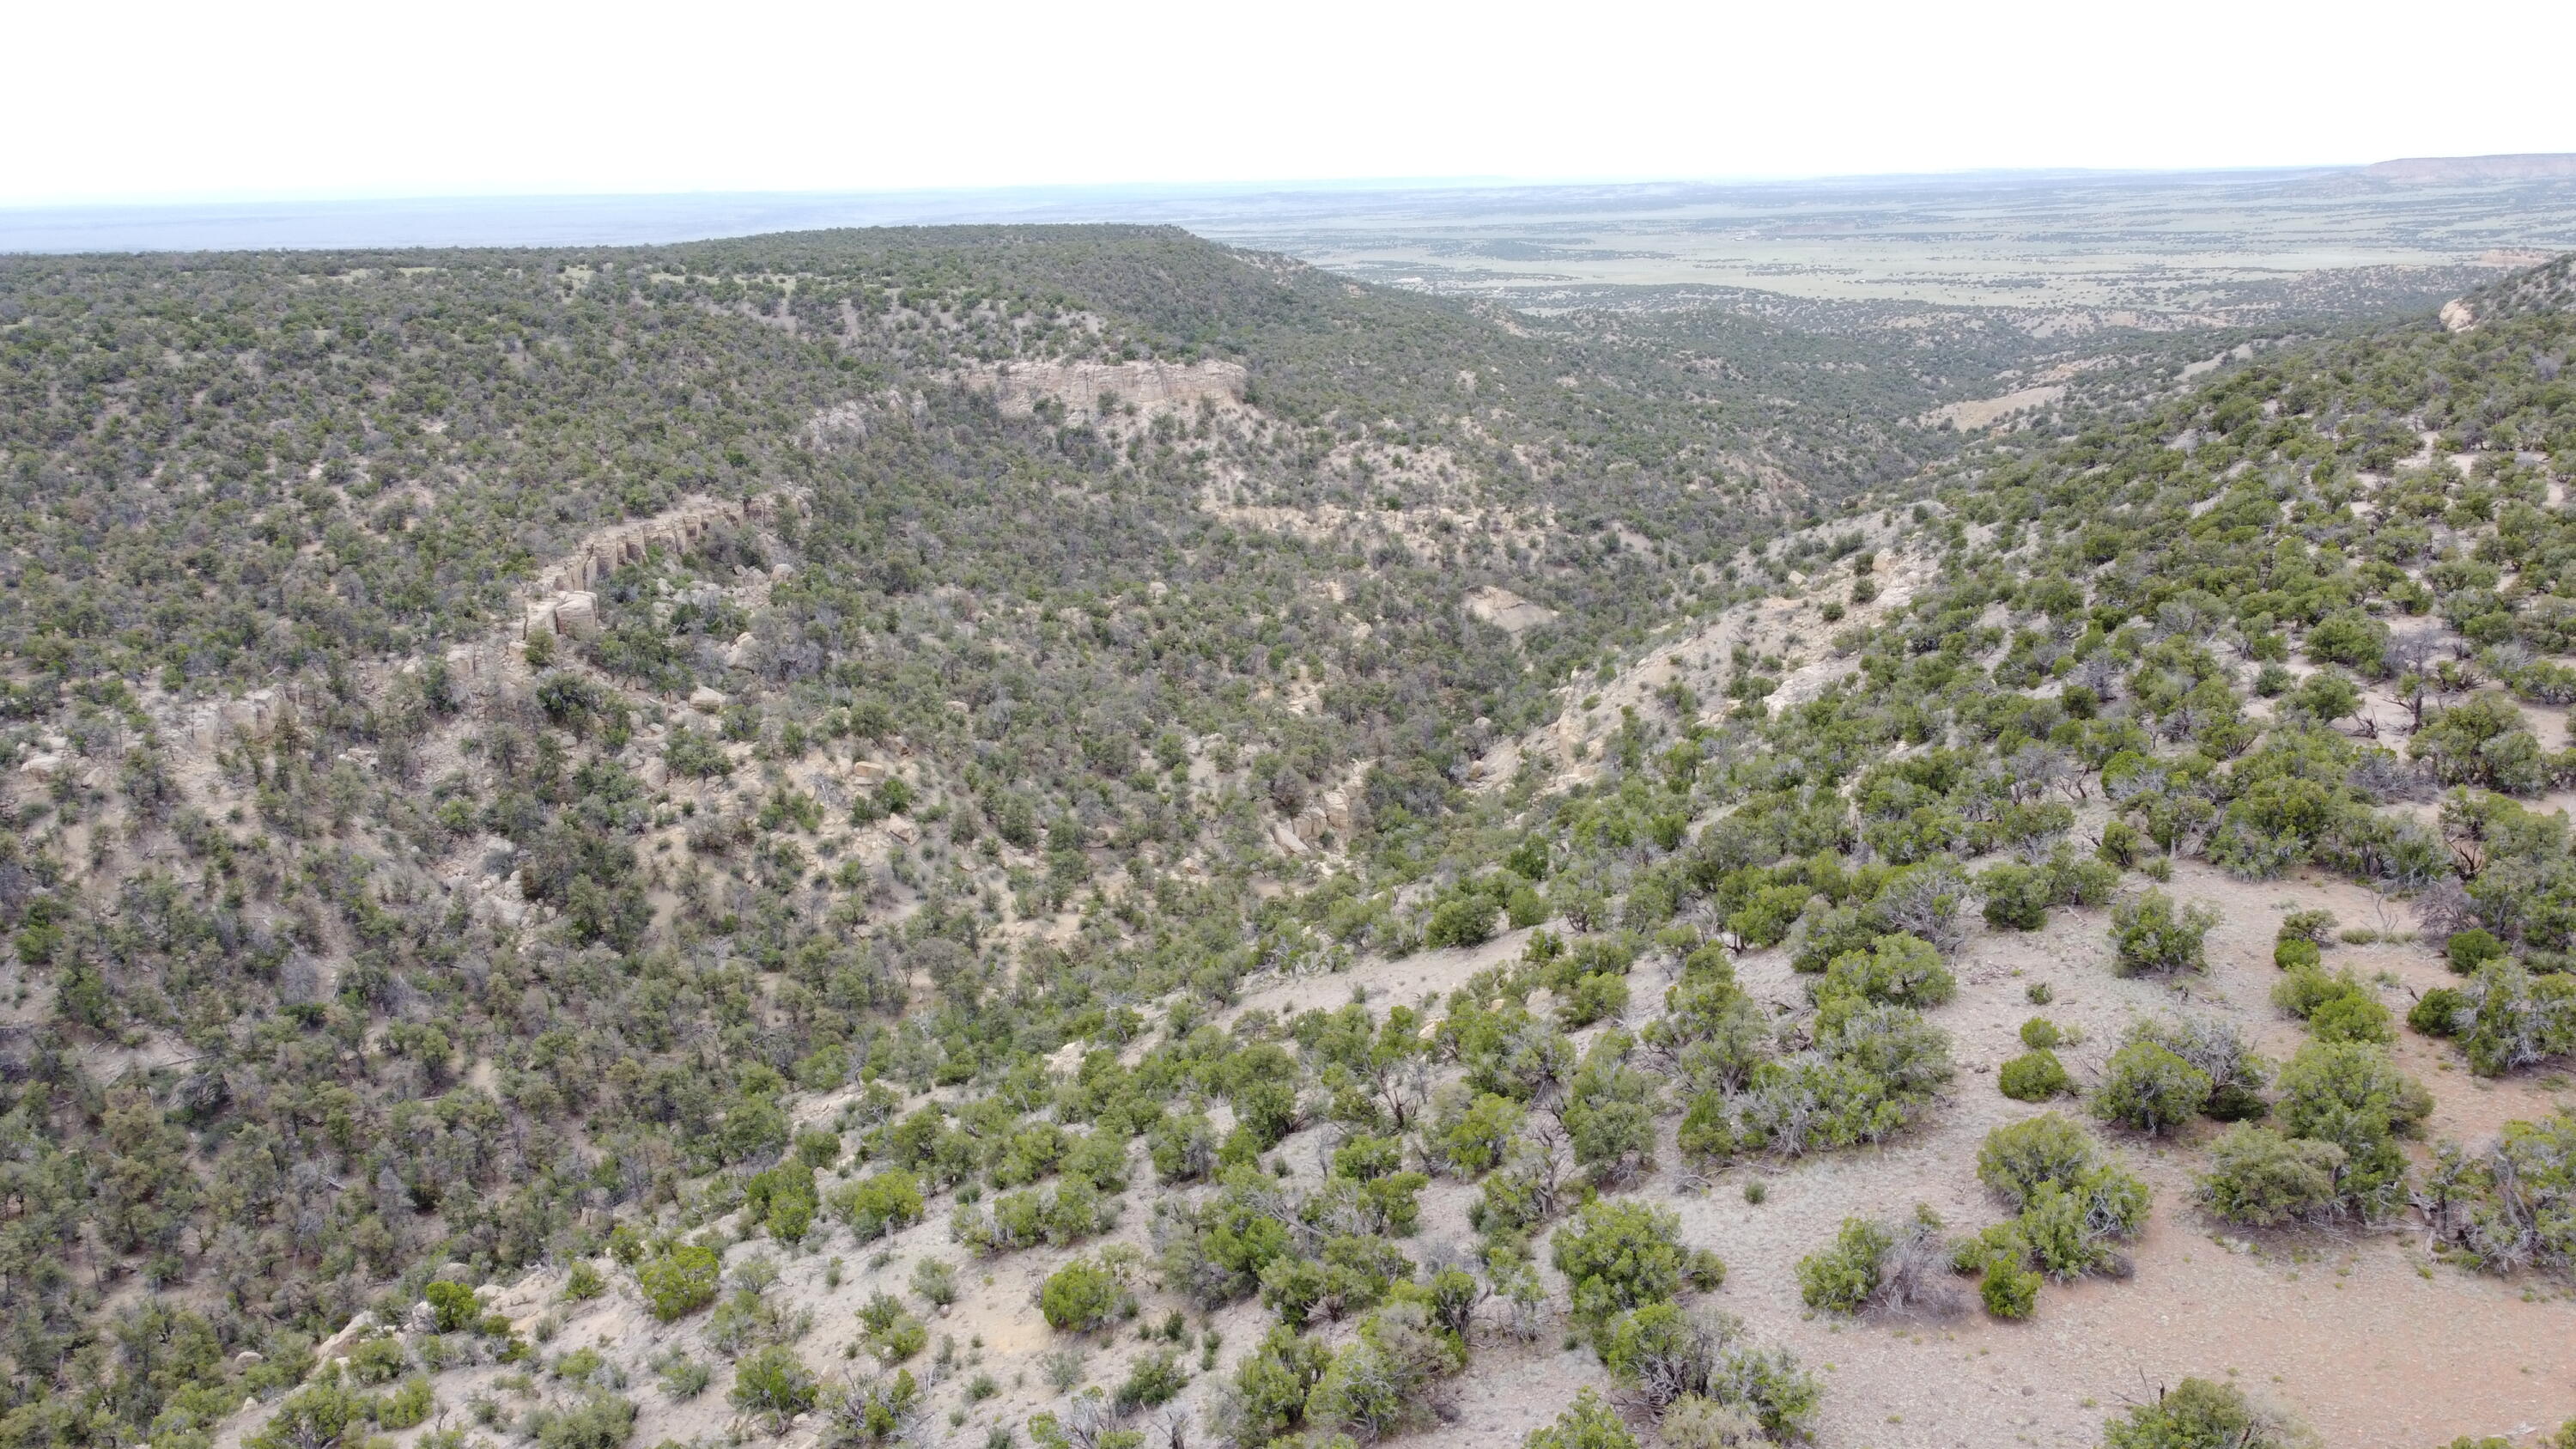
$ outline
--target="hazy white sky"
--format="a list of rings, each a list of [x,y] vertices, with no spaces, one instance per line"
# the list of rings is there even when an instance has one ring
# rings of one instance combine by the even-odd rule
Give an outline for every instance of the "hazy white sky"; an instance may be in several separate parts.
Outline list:
[[[2149,167],[2368,161],[2401,155],[2576,150],[2576,113],[2559,70],[2576,39],[2576,3],[2516,0],[2453,8],[2354,0],[1978,1],[1974,3],[1416,4],[1379,0],[1254,5],[1138,0],[954,3],[559,3],[555,0],[452,0],[408,6],[268,0],[21,0],[6,27],[12,59],[0,99],[0,204],[214,198],[980,187],[997,185],[1396,177],[1724,177],[2050,166]]]

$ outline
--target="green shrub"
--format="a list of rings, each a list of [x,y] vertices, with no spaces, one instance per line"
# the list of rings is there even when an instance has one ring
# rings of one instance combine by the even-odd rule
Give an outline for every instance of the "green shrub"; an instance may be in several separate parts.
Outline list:
[[[2505,944],[2484,928],[2473,928],[2451,935],[2444,949],[2448,964],[2455,973],[2465,976],[2473,975],[2486,963],[2506,957],[2510,953]]]
[[[2205,968],[2204,937],[2221,920],[2217,912],[2199,904],[2178,909],[2170,895],[2152,889],[2115,904],[2109,933],[2114,953],[2114,973],[2121,976],[2167,975],[2183,971],[2199,971]]]
[[[521,1429],[540,1449],[620,1449],[632,1436],[637,1409],[632,1401],[615,1394],[595,1393],[574,1406],[532,1409],[522,1420]]]
[[[2132,1238],[2144,1222],[2150,1198],[2144,1182],[2105,1163],[2087,1170],[2070,1181],[2049,1181],[2035,1187],[2016,1218],[2014,1228],[2028,1248],[2032,1262],[2051,1276],[2069,1279],[2102,1269],[2112,1261],[2108,1243]]]
[[[1981,1303],[1989,1314],[1999,1319],[2017,1321],[2028,1318],[2035,1309],[2038,1292],[2043,1280],[2042,1275],[2025,1265],[2025,1251],[1993,1251],[1982,1262],[1983,1277],[1979,1288]]]
[[[2033,1017],[2026,1020],[2019,1029],[2018,1038],[2026,1048],[2035,1051],[2051,1050],[2063,1042],[2064,1038],[2059,1028],[2053,1023],[2043,1017]]]
[[[890,1295],[881,1292],[874,1295],[858,1312],[864,1346],[881,1365],[891,1368],[917,1355],[927,1345],[928,1333],[926,1326]]]
[[[2332,911],[2310,908],[2287,912],[2276,931],[2276,942],[2303,940],[2321,946],[2333,933],[2338,922]]]
[[[1180,1362],[1178,1352],[1168,1348],[1139,1359],[1112,1398],[1121,1412],[1130,1412],[1141,1407],[1158,1407],[1176,1397],[1189,1383],[1190,1375]]]
[[[1112,1274],[1098,1263],[1086,1258],[1076,1258],[1047,1277],[1038,1296],[1041,1313],[1050,1326],[1063,1332],[1086,1332],[1105,1326],[1121,1313],[1127,1297]]]
[[[345,1374],[359,1385],[376,1385],[390,1382],[402,1376],[410,1362],[400,1338],[385,1333],[363,1339],[353,1345],[346,1356]]]
[[[597,1268],[586,1260],[576,1260],[569,1270],[563,1296],[570,1301],[589,1301],[602,1295],[606,1290],[606,1280]]]
[[[2259,1094],[2269,1077],[2269,1065],[2254,1052],[2237,1029],[2222,1019],[2206,1015],[2135,1020],[2124,1035],[2124,1044],[2148,1043],[2173,1054],[2210,1078],[2210,1092],[2202,1110],[2206,1115],[2225,1122],[2264,1116],[2269,1106]]]
[[[655,1363],[655,1373],[664,1393],[675,1399],[685,1400],[694,1398],[708,1387],[712,1379],[712,1368],[675,1350]]]
[[[1990,1228],[1953,1251],[1953,1264],[1960,1270],[1988,1273],[1987,1301],[2026,1313],[2032,1288],[2017,1281],[2010,1270],[2036,1268],[2065,1279],[2117,1266],[2110,1244],[2132,1238],[2144,1226],[2151,1195],[2146,1183],[2101,1158],[2099,1149],[2080,1127],[2052,1112],[1990,1132],[1980,1152],[1979,1179],[2017,1211],[2014,1220]]]
[[[769,1345],[744,1358],[737,1367],[735,1383],[729,1394],[730,1403],[747,1412],[768,1416],[774,1432],[782,1432],[788,1420],[811,1409],[817,1400],[818,1381],[799,1356],[785,1345]]]
[[[721,1259],[713,1248],[701,1244],[686,1243],[670,1245],[661,1252],[638,1262],[634,1271],[651,1313],[663,1322],[671,1322],[715,1301],[721,1277]]]
[[[910,1278],[912,1290],[932,1307],[943,1307],[954,1303],[958,1296],[958,1285],[953,1267],[942,1259],[931,1257],[918,1260],[914,1265]]]
[[[773,1237],[790,1244],[801,1241],[811,1224],[817,1205],[814,1169],[800,1158],[793,1158],[753,1176],[745,1185],[744,1216],[746,1223],[765,1226]]]
[[[2388,1044],[2397,1040],[2392,1011],[2375,997],[2360,991],[2340,992],[2320,1005],[2308,1016],[2309,1031],[2319,1041]]]
[[[2310,658],[2318,663],[2340,665],[2374,679],[2384,672],[2383,662],[2391,642],[2387,624],[2353,608],[2327,615],[2310,628],[2304,645]]]
[[[379,1428],[396,1431],[413,1427],[427,1421],[435,1409],[436,1401],[432,1385],[426,1377],[413,1376],[392,1392],[379,1398],[371,1405],[370,1415]]]
[[[2196,1118],[2209,1101],[2212,1085],[2209,1075],[2159,1043],[2141,1040],[2128,1043],[2114,1053],[2107,1064],[2105,1079],[2091,1096],[2090,1107],[2098,1117],[2151,1134]]]
[[[2295,1441],[2284,1422],[2251,1406],[2241,1391],[2228,1384],[2187,1377],[2172,1389],[2160,1392],[2153,1402],[2136,1405],[2104,1426],[2103,1449],[2285,1449]]]
[[[423,1298],[432,1306],[438,1331],[442,1333],[465,1331],[474,1327],[481,1316],[481,1306],[475,1291],[468,1286],[447,1281],[433,1281],[423,1289]]]
[[[2533,974],[2511,959],[2489,960],[2462,991],[2467,1005],[2457,1037],[2473,1073],[2491,1077],[2576,1052],[2576,976],[2568,973]]]
[[[1982,913],[1988,924],[1998,929],[2037,931],[2046,925],[2051,892],[2045,872],[2032,866],[2006,862],[1989,868],[1978,875],[1976,884],[1984,898]]]
[[[1943,1005],[1954,996],[1957,983],[1933,946],[1912,935],[1897,934],[1878,937],[1869,952],[1848,952],[1830,961],[1822,980],[1809,987],[1811,996],[1820,1006],[1838,998],[1869,1004],[1895,1004],[1920,1009]]]
[[[1452,897],[1434,908],[1424,931],[1424,945],[1434,949],[1449,947],[1472,948],[1491,938],[1499,908],[1491,896],[1477,891]]]
[[[2301,937],[2277,941],[2273,953],[2273,961],[2276,967],[2286,970],[2320,967],[2323,957],[2322,950],[2316,942]]]
[[[1881,1262],[1893,1245],[1894,1237],[1884,1224],[1861,1217],[1846,1217],[1832,1246],[1800,1259],[1795,1268],[1803,1302],[1810,1308],[1847,1314],[1860,1312],[1878,1288]]]
[[[1527,1114],[1518,1102],[1490,1093],[1467,1094],[1461,1089],[1435,1104],[1435,1115],[1425,1134],[1433,1163],[1460,1178],[1473,1180],[1501,1163],[1522,1129]]]
[[[2337,1190],[2344,1201],[2374,1219],[2394,1209],[2403,1202],[2406,1164],[2399,1139],[2413,1135],[2432,1108],[2430,1093],[2402,1071],[2382,1047],[2368,1044],[2310,1042],[2282,1071],[2277,1111],[2282,1128],[2288,1135],[2333,1143],[2347,1155]]]
[[[1237,1365],[1232,1395],[1221,1401],[1218,1431],[1237,1444],[1266,1444],[1297,1432],[1305,1423],[1307,1406],[1315,1388],[1331,1364],[1332,1350],[1325,1344],[1283,1325],[1271,1328],[1260,1345]]]
[[[2040,1102],[2073,1092],[2074,1086],[2071,1076],[2053,1052],[2043,1049],[2029,1052],[2006,1061],[1998,1072],[1998,1085],[2004,1095],[2017,1101]]]
[[[2543,1120],[2506,1122],[2495,1142],[2476,1152],[2448,1142],[2441,1147],[2424,1196],[2431,1229],[2447,1256],[2481,1271],[2509,1275],[2534,1266],[2564,1277],[2576,1270],[2576,1110],[2562,1110]]]
[[[1663,1415],[1663,1436],[1668,1444],[1689,1445],[1688,1431],[1711,1431],[1718,1423],[1731,1423],[1751,1439],[1717,1440],[1713,1444],[1801,1440],[1808,1436],[1820,1397],[1819,1387],[1785,1350],[1764,1351],[1744,1344],[1744,1324],[1730,1315],[1713,1311],[1686,1312],[1676,1305],[1660,1302],[1618,1316],[1605,1329],[1597,1341],[1604,1367],[1650,1411]]]
[[[2417,1000],[2406,1016],[2408,1025],[2420,1034],[2438,1038],[2452,1037],[2459,1032],[2462,1018],[2471,1012],[2470,999],[2466,993],[2454,988],[2440,987],[2428,990]]]
[[[1990,1131],[1980,1148],[1977,1172],[1979,1181],[2016,1210],[2041,1182],[2071,1180],[2100,1160],[2100,1149],[2090,1134],[2076,1123],[2053,1111]]]
[[[325,1380],[300,1389],[287,1397],[260,1430],[245,1440],[250,1449],[325,1449],[345,1442],[364,1419],[367,1403],[335,1381]]]
[[[1550,1424],[1530,1432],[1523,1441],[1523,1449],[1639,1449],[1638,1443],[1614,1409],[1604,1404],[1588,1385],[1580,1390],[1576,1400]]]
[[[1360,1325],[1355,1340],[1335,1353],[1307,1402],[1307,1419],[1316,1430],[1347,1430],[1372,1441],[1433,1421],[1425,1396],[1430,1382],[1465,1367],[1464,1343],[1430,1325],[1422,1304],[1396,1303],[1369,1315]]]
[[[1574,979],[1558,1009],[1559,1025],[1567,1030],[1577,1030],[1604,1020],[1615,1020],[1625,1013],[1631,997],[1626,976],[1607,972],[1593,972],[1580,975]]]
[[[2349,970],[2330,976],[2312,967],[2294,968],[2271,992],[2275,1006],[2306,1021],[2313,1036],[2322,1041],[2354,1041],[2387,1043],[2395,1040],[2394,1017],[2387,1008]]]
[[[898,1168],[886,1168],[865,1178],[837,1187],[831,1195],[831,1209],[851,1228],[858,1241],[865,1243],[921,1221],[924,1207],[920,1182],[911,1172]]]
[[[2221,1137],[2213,1149],[2211,1170],[2201,1181],[2202,1197],[2214,1214],[2229,1221],[2266,1227],[2329,1216],[2339,1205],[2337,1179],[2346,1159],[2343,1149],[2330,1142],[2287,1137],[2272,1129],[2240,1124]]]
[[[1679,1218],[1672,1210],[1633,1200],[1598,1199],[1583,1206],[1572,1221],[1551,1236],[1551,1261],[1570,1282],[1575,1318],[1586,1325],[1597,1325],[1617,1313],[1674,1297],[1693,1279],[1723,1278],[1723,1266],[1687,1251],[1679,1241]]]

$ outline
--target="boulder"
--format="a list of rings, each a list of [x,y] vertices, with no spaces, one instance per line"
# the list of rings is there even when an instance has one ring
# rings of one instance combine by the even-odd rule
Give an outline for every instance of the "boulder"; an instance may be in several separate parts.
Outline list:
[[[850,779],[856,785],[863,787],[872,787],[882,784],[892,773],[888,765],[875,761],[853,761],[849,768]]]
[[[1354,831],[1355,817],[1346,792],[1339,789],[1328,791],[1321,798],[1320,805],[1326,826],[1337,836],[1347,839]]]
[[[314,1348],[316,1363],[328,1363],[346,1356],[348,1350],[358,1342],[376,1332],[380,1324],[373,1311],[361,1310],[341,1330]]]
[[[664,788],[668,781],[668,765],[663,757],[656,755],[646,759],[637,770],[638,777],[647,789],[658,790]]]
[[[555,621],[559,632],[572,637],[586,639],[595,637],[602,631],[595,594],[585,591],[577,591],[563,595],[555,610]]]
[[[224,724],[236,732],[254,738],[264,738],[295,715],[291,697],[275,689],[262,689],[226,703],[223,710]]]
[[[713,714],[723,709],[729,700],[724,693],[707,686],[700,686],[693,690],[688,699],[689,706],[700,713]]]
[[[913,843],[918,837],[918,826],[911,820],[902,816],[888,817],[884,827],[888,835],[907,844]]]

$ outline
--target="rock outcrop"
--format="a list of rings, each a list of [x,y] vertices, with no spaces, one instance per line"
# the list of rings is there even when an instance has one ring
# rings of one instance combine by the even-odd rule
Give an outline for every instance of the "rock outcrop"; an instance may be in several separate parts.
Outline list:
[[[1249,376],[1241,365],[1213,360],[1184,365],[1153,361],[1121,362],[1021,363],[974,371],[962,379],[970,389],[991,392],[1005,414],[1029,415],[1043,398],[1061,402],[1069,412],[1096,418],[1110,402],[1133,406],[1144,416],[1188,407],[1205,398],[1228,403],[1242,399]]]

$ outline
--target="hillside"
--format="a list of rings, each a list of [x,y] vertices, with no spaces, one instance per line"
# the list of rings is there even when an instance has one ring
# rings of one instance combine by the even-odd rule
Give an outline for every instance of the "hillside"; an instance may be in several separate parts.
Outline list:
[[[900,1070],[962,1083],[1188,980],[1220,994],[1258,965],[1249,924],[1283,852],[1367,819],[1384,839],[1445,808],[1464,754],[1549,712],[1553,680],[1616,653],[1673,610],[1728,597],[1732,544],[1804,498],[1715,461],[1730,438],[1722,406],[1660,395],[1653,360],[1565,357],[1492,321],[1157,230],[810,235],[647,252],[81,258],[0,262],[0,382],[10,481],[0,607],[11,833],[0,873],[10,964],[12,1425],[23,1440],[142,1433],[187,1392],[236,1389],[220,1358],[324,1337],[395,1278],[452,1258],[512,1271],[591,1240],[611,1212],[668,1200],[705,1171],[765,1156],[778,1091]],[[183,1368],[92,1371],[147,1292],[191,1334]],[[1511,630],[1464,607],[1509,592]]]
[[[2576,865],[2558,809],[2576,786],[2576,580],[2561,580],[2576,413],[2560,261],[2406,324],[2265,348],[2178,392],[2156,371],[2068,438],[1986,434],[1873,497],[1778,444],[1779,418],[1668,346],[1391,293],[1157,230],[809,234],[643,251],[0,261],[8,493],[5,927],[7,1437],[15,1443],[589,1449],[636,1443],[1469,1443],[2096,1443],[2348,1443],[2543,1433],[2576,1411],[2570,1324]],[[2139,1438],[2192,1414],[2234,1439]]]

